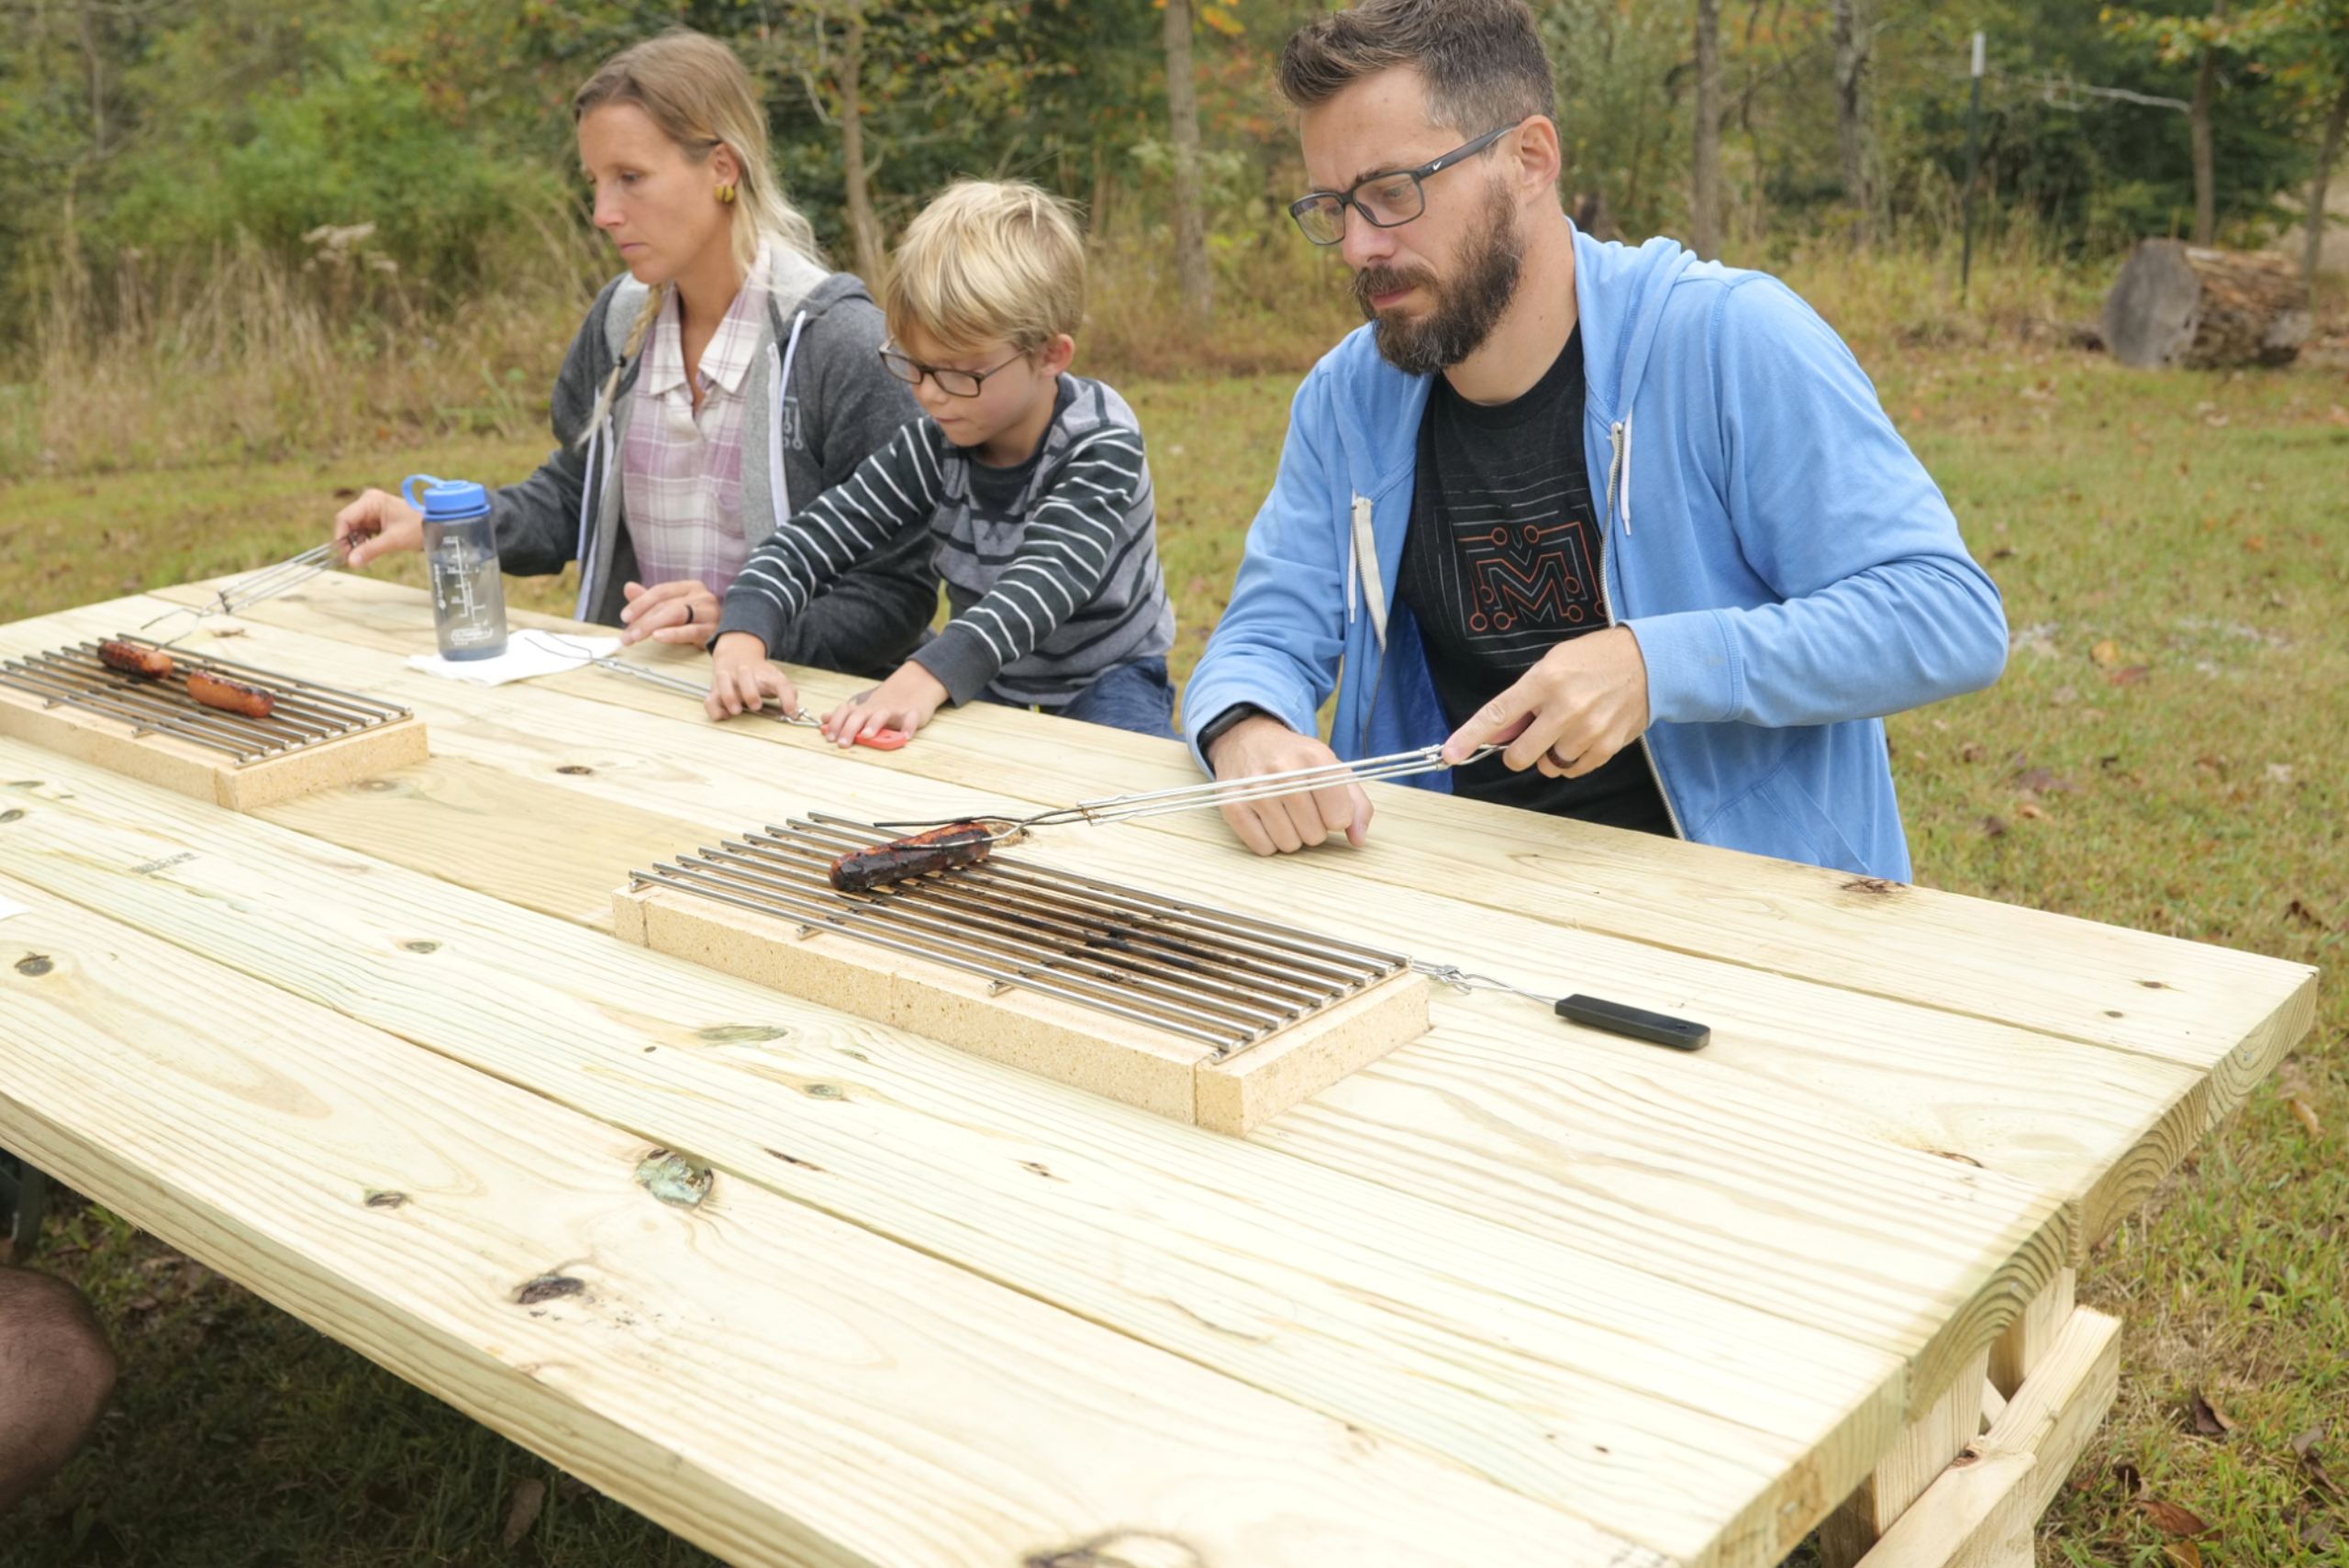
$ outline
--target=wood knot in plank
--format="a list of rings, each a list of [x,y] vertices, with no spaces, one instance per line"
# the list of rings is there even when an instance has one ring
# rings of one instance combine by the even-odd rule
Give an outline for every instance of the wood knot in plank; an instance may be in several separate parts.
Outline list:
[[[1889,896],[1907,890],[1905,884],[1885,879],[1871,877],[1860,877],[1842,884],[1842,890],[1876,896]]]
[[[440,945],[439,941],[426,940],[415,940],[401,942],[399,945],[406,951],[417,954],[429,954],[439,951]]]
[[[557,767],[555,771],[560,774],[573,776],[588,776],[593,774],[594,769],[590,766],[579,764],[566,764]]]
[[[653,1149],[637,1165],[634,1179],[659,1200],[673,1207],[692,1207],[698,1206],[711,1190],[715,1176],[709,1165],[665,1149]]]
[[[791,1030],[784,1026],[739,1025],[708,1026],[696,1031],[696,1037],[705,1043],[713,1045],[752,1044],[771,1042],[787,1038]]]
[[[555,1273],[547,1273],[525,1283],[518,1292],[516,1299],[520,1306],[533,1306],[548,1301],[583,1294],[585,1288],[584,1283],[578,1279]]]
[[[1115,1531],[1066,1547],[1030,1554],[1024,1562],[1024,1568],[1205,1568],[1204,1561],[1195,1550],[1176,1539],[1151,1532]]]
[[[55,966],[54,961],[47,955],[28,952],[17,961],[14,966],[17,972],[28,977],[39,977],[51,973]]]
[[[409,1201],[407,1195],[402,1192],[371,1190],[364,1200],[365,1206],[371,1208],[390,1210],[401,1207]]]
[[[12,807],[5,811],[0,811],[0,824],[12,823],[23,818],[26,814],[21,808]]]

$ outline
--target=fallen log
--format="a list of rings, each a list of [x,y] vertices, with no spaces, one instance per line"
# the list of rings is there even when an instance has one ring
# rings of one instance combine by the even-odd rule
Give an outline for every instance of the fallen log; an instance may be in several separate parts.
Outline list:
[[[2101,319],[2102,339],[2117,360],[2139,368],[2210,368],[2290,363],[2312,329],[2306,284],[2299,270],[2282,256],[2192,246],[2175,240],[2145,240],[2132,252],[2104,304]]]

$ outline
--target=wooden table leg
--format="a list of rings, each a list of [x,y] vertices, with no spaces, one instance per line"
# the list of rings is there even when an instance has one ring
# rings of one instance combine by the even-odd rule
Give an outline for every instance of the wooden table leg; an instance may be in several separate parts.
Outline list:
[[[47,1202],[47,1178],[42,1172],[16,1156],[0,1150],[0,1264],[31,1253],[44,1223]]]
[[[1987,1348],[1961,1371],[1933,1407],[1909,1426],[1897,1444],[1870,1475],[1820,1528],[1820,1562],[1828,1568],[1853,1568],[1981,1432],[1982,1399],[1991,1351]]]
[[[1991,1428],[1885,1530],[1882,1540],[1860,1562],[1860,1568],[2027,1568],[2032,1562],[2037,1523],[2117,1396],[2121,1345],[2120,1320],[2085,1308],[2075,1310]]]

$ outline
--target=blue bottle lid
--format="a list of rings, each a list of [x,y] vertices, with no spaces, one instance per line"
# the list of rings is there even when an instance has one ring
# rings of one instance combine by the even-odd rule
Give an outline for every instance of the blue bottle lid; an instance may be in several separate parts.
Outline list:
[[[473,482],[444,481],[429,474],[411,475],[403,483],[402,493],[410,505],[421,510],[429,521],[462,520],[485,515],[488,509],[486,491],[484,485]],[[419,484],[426,486],[420,500],[415,490]]]

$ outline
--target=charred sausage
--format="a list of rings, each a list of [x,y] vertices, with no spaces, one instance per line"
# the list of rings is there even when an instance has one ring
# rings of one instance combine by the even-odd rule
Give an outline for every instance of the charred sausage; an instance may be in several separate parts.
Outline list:
[[[186,690],[200,704],[253,719],[266,719],[273,713],[274,698],[269,692],[198,670],[190,672],[186,680]]]
[[[960,822],[842,855],[833,862],[829,872],[830,885],[842,892],[867,892],[878,885],[913,876],[974,864],[988,856],[993,836],[987,828],[976,822]]]
[[[101,662],[112,669],[153,679],[168,678],[174,669],[173,657],[162,650],[118,639],[108,639],[99,643],[96,651]]]

